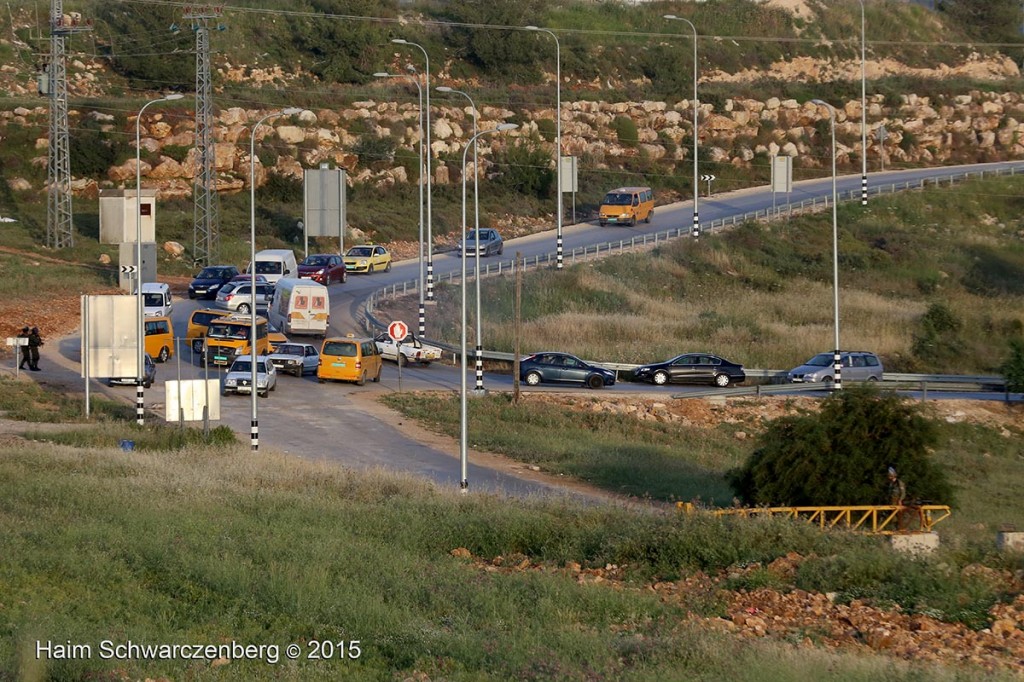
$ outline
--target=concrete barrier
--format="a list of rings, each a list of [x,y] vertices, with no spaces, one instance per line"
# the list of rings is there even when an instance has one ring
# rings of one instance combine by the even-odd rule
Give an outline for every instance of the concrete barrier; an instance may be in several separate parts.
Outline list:
[[[1024,552],[1024,532],[1016,531],[1000,531],[997,535],[997,546],[1000,551],[1017,552]]]
[[[925,533],[898,533],[890,536],[890,546],[897,551],[916,556],[922,556],[930,554],[939,548],[939,535],[935,532],[927,532]]]

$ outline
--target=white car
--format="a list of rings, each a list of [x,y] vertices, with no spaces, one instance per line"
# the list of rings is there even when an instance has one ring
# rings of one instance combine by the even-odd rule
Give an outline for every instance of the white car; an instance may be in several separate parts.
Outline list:
[[[221,395],[233,394],[251,394],[252,372],[251,355],[236,357],[222,381]],[[266,356],[258,356],[257,361],[257,394],[266,398],[270,392],[276,388],[277,373],[274,364],[270,362]]]
[[[312,344],[288,342],[277,345],[272,353],[267,357],[279,372],[286,372],[298,377],[306,373],[316,373],[319,365],[320,357],[319,350]]]
[[[398,346],[388,333],[382,332],[374,338],[377,348],[383,359],[399,362],[403,365],[413,362],[428,365],[433,361],[442,359],[442,349],[438,347],[423,342],[410,332],[400,345],[401,355],[399,355]]]

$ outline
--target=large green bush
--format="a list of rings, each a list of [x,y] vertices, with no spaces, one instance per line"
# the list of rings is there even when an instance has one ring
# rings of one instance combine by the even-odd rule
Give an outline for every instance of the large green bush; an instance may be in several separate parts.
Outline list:
[[[1016,339],[1010,341],[1010,353],[1008,357],[1001,367],[1001,371],[1006,381],[1006,386],[1009,391],[1014,392],[1020,392],[1024,391],[1024,340]]]
[[[907,486],[908,499],[922,499],[944,504],[953,504],[952,489],[943,471],[931,462],[928,452],[938,444],[938,430],[930,420],[921,414],[918,407],[891,393],[880,393],[871,386],[853,386],[836,393],[825,400],[819,413],[778,419],[772,422],[761,437],[760,445],[744,466],[729,472],[729,481],[738,496],[748,504],[779,506],[799,506],[877,504],[887,504],[887,469],[894,466]]]

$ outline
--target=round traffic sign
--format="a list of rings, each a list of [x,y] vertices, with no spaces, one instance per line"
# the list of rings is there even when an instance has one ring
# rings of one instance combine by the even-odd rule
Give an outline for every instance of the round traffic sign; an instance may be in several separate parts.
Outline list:
[[[396,343],[404,340],[408,334],[408,325],[402,321],[392,321],[388,327],[388,333],[391,339],[395,341]]]

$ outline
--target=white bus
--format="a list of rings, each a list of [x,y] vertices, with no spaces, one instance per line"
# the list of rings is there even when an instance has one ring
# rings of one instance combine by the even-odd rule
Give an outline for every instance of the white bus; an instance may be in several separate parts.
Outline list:
[[[283,278],[277,282],[273,298],[268,308],[268,316],[272,325],[287,335],[301,334],[325,336],[329,325],[329,313],[330,309],[328,288],[309,279]]]

